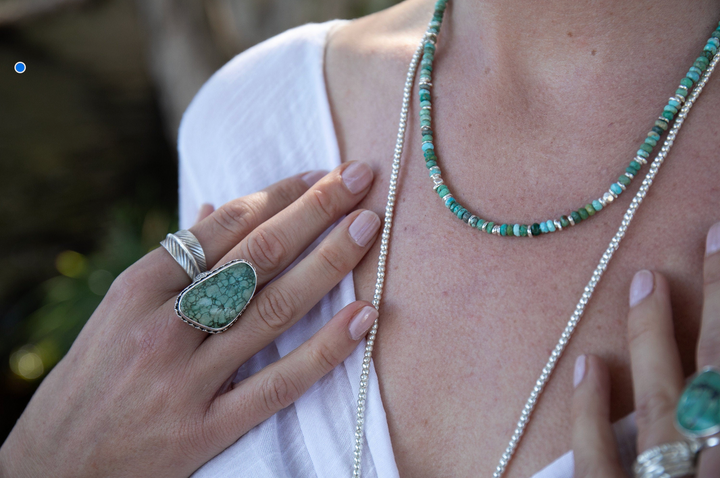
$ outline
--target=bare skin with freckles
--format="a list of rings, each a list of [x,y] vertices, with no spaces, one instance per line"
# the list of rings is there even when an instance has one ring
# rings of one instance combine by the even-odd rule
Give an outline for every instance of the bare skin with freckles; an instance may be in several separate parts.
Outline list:
[[[450,1],[439,37],[433,73],[433,129],[443,177],[458,200],[478,215],[498,221],[528,223],[569,213],[601,195],[625,167],[720,18],[720,2],[600,2],[460,1]],[[610,207],[576,228],[536,239],[494,237],[475,232],[451,215],[434,193],[422,161],[416,91],[412,98],[378,337],[374,357],[394,451],[401,477],[490,476],[506,447],[530,391],[639,185],[639,179]],[[634,409],[626,329],[627,289],[636,270],[647,268],[663,273],[670,285],[675,329],[685,376],[693,372],[702,296],[701,271],[705,233],[719,218],[715,205],[720,204],[720,78],[714,77],[695,105],[655,183],[591,301],[581,324],[542,397],[506,477],[527,478],[572,448],[570,418],[573,359],[584,352],[600,356],[610,367],[613,421]],[[361,205],[379,213],[383,212],[407,65],[432,14],[432,0],[408,0],[393,8],[337,28],[330,36],[324,69],[343,161],[365,158],[372,166],[378,180]],[[377,243],[354,272],[358,299],[372,299],[379,247]]]

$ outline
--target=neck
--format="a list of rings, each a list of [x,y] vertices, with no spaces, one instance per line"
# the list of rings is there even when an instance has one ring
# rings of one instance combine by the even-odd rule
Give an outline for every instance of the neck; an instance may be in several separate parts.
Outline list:
[[[524,0],[451,0],[443,30],[450,30],[454,41],[460,43],[469,51],[483,51],[484,67],[494,63],[503,68],[503,61],[527,75],[532,69],[556,79],[571,72],[581,59],[583,68],[618,69],[643,67],[647,64],[684,60],[681,68],[689,66],[688,52],[699,54],[704,41],[720,19],[720,2],[716,0],[698,0],[691,2],[679,2],[675,0],[556,0],[550,1]]]

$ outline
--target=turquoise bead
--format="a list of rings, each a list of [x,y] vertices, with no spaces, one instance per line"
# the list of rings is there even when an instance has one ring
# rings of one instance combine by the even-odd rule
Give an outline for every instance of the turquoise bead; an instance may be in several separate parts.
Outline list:
[[[489,223],[488,221],[486,228],[486,232],[490,234],[492,233],[492,228],[494,227],[495,223],[491,221]]]
[[[616,183],[613,183],[610,188],[615,194],[620,195],[623,191],[621,187]]]
[[[720,427],[720,374],[711,368],[697,375],[687,386],[681,396],[676,409],[676,422],[682,430],[691,435],[698,436],[708,436],[714,434]]]
[[[679,109],[681,107],[681,103],[678,101],[674,99],[670,99],[668,103],[669,103],[669,105],[674,107],[677,109]]]
[[[618,182],[626,186],[627,186],[631,183],[631,179],[625,175],[621,175],[618,179]]]
[[[645,144],[649,145],[651,149],[655,146],[657,145],[657,140],[653,139],[655,138],[647,137],[645,140]]]
[[[688,74],[687,72],[686,77],[691,79],[696,83],[699,81],[700,77],[700,75],[693,71],[688,71]]]
[[[664,111],[667,111],[673,114],[674,115],[678,113],[678,109],[673,106],[668,104],[664,107]]]
[[[660,140],[661,136],[657,132],[651,131],[650,131],[647,136],[652,139],[656,141],[656,142]]]
[[[548,220],[547,222],[546,220],[546,227],[549,232],[556,232],[556,228],[553,221],[552,220]]]
[[[598,212],[603,208],[602,204],[597,200],[593,200],[592,203],[591,202],[593,208]]]
[[[568,216],[563,215],[560,219],[561,225],[563,227],[569,227],[570,225],[570,223],[567,217]]]
[[[540,224],[539,222],[540,229],[542,233],[548,233],[548,227],[546,222],[541,222]]]
[[[423,151],[429,150],[430,149],[434,149],[434,145],[431,143],[425,143],[421,145],[423,146],[422,147]]]
[[[641,164],[638,162],[634,160],[629,163],[629,164],[632,168],[637,170],[638,172],[641,168]]]
[[[636,153],[639,157],[640,156],[644,158],[648,158],[649,156],[649,152],[644,149],[640,148]]]
[[[573,220],[575,223],[576,224],[580,223],[583,219],[583,218],[579,213],[578,211],[572,211],[570,214],[573,219]]]
[[[502,224],[500,227],[500,233],[502,236],[506,236],[507,234],[507,224]]]
[[[521,225],[520,228],[520,237],[526,237],[528,232],[527,227],[526,225]]]
[[[468,220],[468,224],[472,227],[475,228],[476,225],[478,221],[478,218],[476,217],[472,217]]]
[[[515,224],[513,227],[513,232],[514,236],[520,237],[521,235],[521,227],[519,224]]]

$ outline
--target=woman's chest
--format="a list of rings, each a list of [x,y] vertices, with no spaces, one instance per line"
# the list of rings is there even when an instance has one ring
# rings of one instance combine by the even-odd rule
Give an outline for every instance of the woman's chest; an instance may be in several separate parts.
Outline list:
[[[509,441],[524,405],[609,242],[617,230],[638,185],[592,219],[568,230],[534,239],[495,237],[469,228],[446,209],[432,189],[417,145],[408,144],[398,191],[381,307],[380,326],[374,357],[394,450],[401,476],[490,476]],[[506,477],[528,477],[570,449],[569,405],[572,392],[572,369],[575,357],[585,352],[602,356],[610,365],[613,378],[613,420],[620,418],[633,410],[625,327],[628,286],[635,271],[646,268],[666,274],[672,286],[677,334],[687,374],[694,368],[694,348],[701,305],[701,269],[705,231],[719,219],[715,206],[720,203],[720,166],[709,157],[719,140],[715,137],[700,148],[693,144],[712,130],[700,127],[678,142],[641,207],[586,308],[584,316],[540,400],[521,445]],[[452,175],[456,197],[465,196],[468,208],[502,222],[511,222],[513,207],[521,209],[531,201],[539,184],[563,188],[542,171],[534,181],[512,181],[513,169],[497,168],[498,185],[485,177],[480,184],[495,194],[479,194],[458,166]],[[355,271],[355,289],[360,299],[373,299],[379,242]],[[382,213],[386,199],[390,161],[373,161],[377,181],[363,206]],[[577,185],[568,188],[568,199],[547,212],[577,209]],[[597,179],[587,179],[587,197],[597,196]],[[616,171],[609,167],[604,181],[611,182]],[[389,157],[377,150],[369,157]],[[343,160],[363,159],[350,153]]]

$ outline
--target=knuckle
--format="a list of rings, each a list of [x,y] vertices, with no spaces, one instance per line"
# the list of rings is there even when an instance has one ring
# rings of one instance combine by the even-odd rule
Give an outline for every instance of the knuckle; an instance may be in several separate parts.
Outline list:
[[[338,248],[334,247],[321,247],[317,252],[317,257],[324,273],[331,276],[344,276],[348,272],[350,268],[348,263],[349,261],[346,253]]]
[[[631,316],[628,321],[628,340],[630,348],[632,349],[637,347],[644,342],[651,340],[658,333],[657,322],[653,323],[653,321],[649,320],[644,316]]]
[[[269,285],[263,291],[258,301],[257,310],[257,315],[262,324],[270,331],[274,333],[278,333],[282,331],[288,323],[290,323],[295,314],[296,307],[291,294],[274,285]]]
[[[339,354],[339,352],[326,344],[322,344],[310,350],[310,360],[313,366],[313,369],[321,371],[323,376],[324,375],[329,372],[337,366],[342,361],[344,357]]]
[[[148,283],[152,283],[147,270],[135,264],[118,275],[112,283],[106,295],[105,299],[112,302],[118,301],[123,302],[145,296],[147,292],[147,287]]]
[[[667,417],[672,416],[674,411],[676,400],[666,390],[658,389],[649,392],[639,397],[636,407],[636,419],[638,424],[638,428],[647,434],[655,424]]]
[[[326,190],[320,189],[313,189],[309,191],[308,200],[310,203],[312,209],[321,217],[323,221],[334,221],[340,214],[339,206],[343,202],[340,201]]]
[[[278,235],[270,229],[266,228],[257,228],[247,239],[245,249],[246,256],[253,264],[257,268],[264,274],[271,274],[281,265],[283,258],[288,256],[287,250],[283,242]]]
[[[252,229],[255,221],[255,213],[247,201],[243,200],[235,200],[225,204],[215,211],[211,216],[220,228],[234,236],[240,234],[242,234]]]
[[[269,414],[273,414],[295,402],[302,395],[302,388],[298,385],[298,380],[286,375],[279,371],[271,371],[268,376],[262,382],[260,386],[260,395],[259,393],[260,405],[265,413]]]

